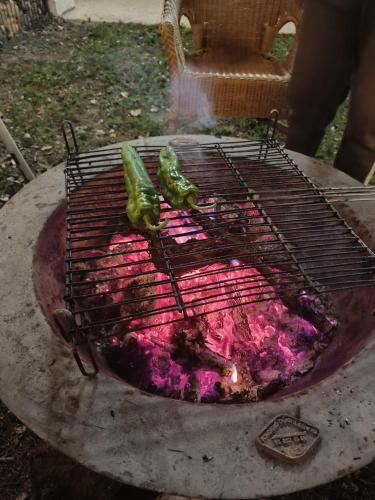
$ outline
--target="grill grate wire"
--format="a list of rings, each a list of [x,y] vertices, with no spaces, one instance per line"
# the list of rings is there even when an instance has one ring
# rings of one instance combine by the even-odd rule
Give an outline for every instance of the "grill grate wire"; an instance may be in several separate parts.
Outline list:
[[[80,153],[71,124],[65,125],[64,134],[68,152],[65,171],[67,206],[66,303],[73,315],[80,339],[96,340],[110,334],[115,324],[148,317],[149,327],[169,323],[167,312],[176,311],[182,320],[192,315],[205,315],[205,307],[217,311],[238,305],[274,299],[289,293],[304,291],[322,295],[351,288],[373,286],[375,282],[375,255],[356,234],[334,206],[332,202],[375,200],[374,188],[319,188],[307,178],[274,138],[274,133],[257,141],[231,141],[220,143],[180,145],[176,147],[184,173],[199,187],[203,203],[213,199],[218,203],[215,209],[193,215],[163,206],[160,217],[170,219],[168,227],[151,240],[146,234],[151,254],[142,260],[148,270],[141,273],[131,258],[139,252],[138,245],[146,239],[143,234],[113,251],[109,251],[108,246],[111,238],[133,233],[125,216],[126,195],[120,153],[117,147]],[[158,156],[162,146],[138,146],[137,149],[157,187]],[[134,279],[134,289],[140,292],[138,296],[123,300],[114,308],[109,296],[126,289],[120,285],[123,278]],[[192,263],[201,269],[200,277],[211,277],[216,273],[219,279],[217,285],[209,280],[192,287],[186,287]],[[212,269],[212,264],[219,260],[236,262],[236,269],[241,270],[240,277],[226,275],[225,269]],[[159,305],[146,311],[130,312],[126,307],[144,303],[146,293],[147,299]],[[178,238],[189,237],[194,239],[180,245],[171,240],[171,230],[178,233]],[[153,251],[158,257],[163,271],[150,267],[155,261]],[[234,286],[237,290],[238,302],[228,295]],[[164,285],[162,295],[154,292],[157,285]],[[167,299],[164,307],[156,299]]]

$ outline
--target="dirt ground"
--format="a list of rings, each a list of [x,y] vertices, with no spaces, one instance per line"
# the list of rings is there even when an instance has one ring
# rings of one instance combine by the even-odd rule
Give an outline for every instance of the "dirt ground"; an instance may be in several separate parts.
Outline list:
[[[64,147],[59,127],[63,119],[70,119],[75,124],[80,145],[86,149],[141,136],[166,133],[169,83],[166,62],[157,28],[137,25],[74,23],[58,21],[39,32],[17,37],[0,49],[0,108],[6,123],[35,173],[39,174],[62,160],[64,156]],[[154,499],[156,494],[120,485],[91,472],[51,449],[29,430],[0,402],[0,500],[50,499],[55,500],[91,500]],[[344,499],[375,500],[375,462],[359,472],[331,484],[306,492],[280,497],[281,500]],[[254,120],[240,119],[236,120],[222,119],[213,124],[196,126],[191,131],[256,138],[262,131]],[[0,207],[23,186],[24,181],[12,159],[0,144]],[[328,164],[332,161],[342,133],[346,110],[344,105],[329,130],[319,154]]]

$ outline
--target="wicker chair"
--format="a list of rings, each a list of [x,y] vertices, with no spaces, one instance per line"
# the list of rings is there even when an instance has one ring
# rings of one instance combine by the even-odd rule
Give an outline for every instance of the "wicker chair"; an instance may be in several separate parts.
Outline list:
[[[165,0],[161,27],[161,31],[168,58],[172,82],[169,124],[170,131],[174,132],[179,124],[188,119],[194,119],[203,114],[220,116],[266,118],[272,109],[279,109],[281,119],[287,115],[287,89],[295,54],[302,9],[302,0]],[[271,57],[268,54],[279,31],[288,21],[296,24],[297,34],[287,59],[282,61]],[[196,51],[190,55],[183,48],[180,29],[180,20],[183,15],[187,17],[191,25]]]

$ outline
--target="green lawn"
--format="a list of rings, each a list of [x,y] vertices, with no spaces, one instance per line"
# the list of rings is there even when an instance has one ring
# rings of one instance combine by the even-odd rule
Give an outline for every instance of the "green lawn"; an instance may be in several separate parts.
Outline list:
[[[59,126],[63,119],[70,119],[75,125],[81,147],[88,149],[123,140],[166,133],[169,85],[166,57],[162,47],[158,28],[133,25],[54,22],[39,33],[20,36],[7,44],[0,54],[0,107],[9,128],[23,151],[28,162],[37,173],[60,162],[65,155]],[[257,138],[263,129],[254,119],[220,119],[212,126],[197,125],[181,131],[203,132],[218,135],[230,135],[247,138]],[[345,107],[338,115],[334,125],[329,130],[318,155],[328,163],[332,162],[340,139],[345,121]],[[14,171],[3,165],[0,171],[0,191],[11,194],[19,187],[13,183]],[[290,41],[288,36],[279,40],[272,51],[282,57]],[[189,33],[185,31],[185,44],[189,47]],[[5,151],[0,150],[0,163]]]

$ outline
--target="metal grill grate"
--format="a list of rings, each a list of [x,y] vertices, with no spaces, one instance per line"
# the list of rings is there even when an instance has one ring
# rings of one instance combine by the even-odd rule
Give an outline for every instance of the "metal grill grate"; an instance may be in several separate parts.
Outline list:
[[[288,303],[300,293],[323,294],[349,288],[375,285],[375,256],[352,230],[329,201],[343,199],[367,199],[375,193],[370,189],[320,190],[304,175],[273,138],[250,142],[176,146],[183,170],[190,180],[199,186],[203,203],[216,200],[216,209],[198,213],[177,212],[162,204],[162,218],[170,218],[167,228],[152,239],[147,233],[129,237],[132,232],[125,215],[126,194],[119,148],[79,153],[72,129],[74,148],[70,147],[66,167],[67,214],[67,301],[81,336],[97,339],[110,334],[118,323],[126,324],[132,332],[144,328],[144,320],[140,327],[135,320],[148,318],[147,326],[154,326],[182,319],[243,304],[281,298]],[[137,147],[156,186],[160,147]],[[132,283],[130,297],[124,293],[114,306],[113,296],[127,292],[130,279]],[[191,287],[190,280],[193,269],[199,269],[199,279]],[[109,243],[114,237],[117,241],[109,248]]]

